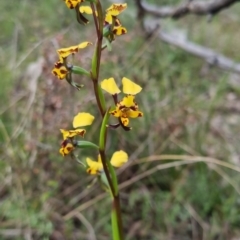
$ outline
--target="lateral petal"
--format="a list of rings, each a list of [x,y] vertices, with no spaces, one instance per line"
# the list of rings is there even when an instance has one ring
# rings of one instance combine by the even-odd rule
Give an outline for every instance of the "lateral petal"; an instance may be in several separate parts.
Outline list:
[[[112,165],[112,166],[116,167],[120,167],[128,161],[128,157],[127,153],[121,150],[120,151],[116,151],[112,156],[111,160],[110,161]]]
[[[123,92],[126,94],[135,95],[140,92],[141,92],[142,88],[137,84],[136,84],[132,81],[129,79],[125,77],[124,76],[122,80],[123,88]]]
[[[116,83],[113,77],[112,77],[108,79],[104,79],[101,83],[101,88],[112,95],[113,95],[117,94],[121,92]]]
[[[91,125],[94,120],[95,117],[92,115],[88,113],[84,112],[81,112],[79,113],[74,117],[73,122],[73,127],[76,128],[80,127],[85,126]]]

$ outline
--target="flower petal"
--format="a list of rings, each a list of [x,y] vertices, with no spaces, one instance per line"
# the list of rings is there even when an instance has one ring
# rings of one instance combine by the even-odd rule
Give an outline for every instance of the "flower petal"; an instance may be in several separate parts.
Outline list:
[[[87,6],[81,6],[80,5],[79,10],[81,13],[92,14],[93,12],[91,7]]]
[[[77,4],[86,1],[84,0],[64,0],[68,8],[72,9],[76,7]]]
[[[91,125],[95,117],[92,115],[88,113],[82,112],[83,113],[79,113],[74,117],[73,122],[73,127],[76,128],[80,127],[85,126]]]
[[[78,48],[81,49],[86,48],[88,46],[92,45],[92,43],[87,41],[85,42],[83,42],[78,45]]]
[[[126,94],[136,95],[138,93],[143,89],[138,85],[133,82],[129,79],[124,77],[122,80],[123,88],[123,92]]]
[[[133,107],[137,106],[136,105],[135,101],[134,103],[135,96],[131,95],[124,97],[122,101],[119,103],[120,105],[128,108]]]
[[[112,24],[113,18],[112,20],[112,15],[110,14],[106,14],[105,19],[105,24]]]
[[[103,80],[101,83],[101,88],[112,95],[113,95],[117,94],[121,92],[116,83],[114,79],[114,78],[111,77],[111,78]]]
[[[121,26],[117,26],[119,27],[114,27],[113,29],[113,33],[118,36],[122,35],[127,33],[127,29]]]
[[[91,158],[86,158],[87,166],[88,164],[89,168],[87,170],[88,173],[94,175],[96,174],[103,169],[103,167],[102,163],[97,162],[90,159]]]
[[[127,4],[126,3],[124,4],[113,4],[106,10],[105,23],[106,24],[112,24],[113,20],[113,16],[115,17],[117,16],[123,11],[127,8]]]
[[[77,45],[66,48],[62,48],[57,50],[59,57],[60,61],[63,62],[63,59],[68,57],[69,55],[77,53],[79,49],[85,48],[86,47],[90,45],[93,45],[91,44],[93,43],[85,41],[87,42],[84,42]]]
[[[115,117],[120,117],[122,114],[121,110],[117,107],[115,110],[111,111],[110,110],[110,114],[114,116]]]
[[[74,147],[72,143],[67,140],[65,140],[64,142],[63,140],[61,147],[59,151],[62,156],[66,156],[68,154],[73,150],[74,150]]]
[[[127,4],[125,3],[123,4],[112,4],[106,11],[107,15],[116,16],[120,14],[122,12],[127,8]]]
[[[127,126],[129,123],[129,119],[125,117],[121,117],[120,119],[123,125],[123,126]]]
[[[84,137],[84,135],[86,132],[86,130],[84,129],[68,130],[60,129],[61,133],[63,134],[63,138],[64,140],[68,138],[71,138],[75,136],[79,135],[83,137]]]
[[[135,111],[129,110],[127,113],[128,117],[133,118],[142,117],[143,115],[144,114],[140,111]]]
[[[66,76],[68,72],[67,68],[66,68],[62,62],[59,61],[55,63],[55,66],[53,70],[52,71],[53,74],[61,80],[66,78]]]
[[[110,161],[113,166],[116,167],[120,167],[128,161],[128,157],[127,153],[121,150],[120,151],[116,151],[113,155]]]

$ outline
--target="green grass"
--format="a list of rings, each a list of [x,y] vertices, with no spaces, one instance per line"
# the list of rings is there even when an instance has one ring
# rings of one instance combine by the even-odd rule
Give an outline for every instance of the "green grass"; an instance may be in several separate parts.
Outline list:
[[[70,127],[73,116],[79,111],[87,110],[97,116],[98,110],[96,109],[90,82],[84,78],[77,80],[85,84],[85,88],[79,92],[72,90],[65,81],[60,82],[52,76],[50,72],[57,57],[55,49],[84,41],[89,38],[94,39],[91,23],[86,29],[74,23],[76,16],[58,1],[34,1],[25,0],[17,4],[13,1],[1,2],[0,8],[4,10],[0,20],[3,33],[0,37],[0,61],[1,83],[0,94],[2,103],[0,107],[0,140],[1,144],[0,179],[2,183],[0,190],[0,239],[26,239],[24,231],[15,235],[7,236],[9,229],[30,231],[33,239],[59,239],[61,235],[68,239],[88,239],[89,229],[80,216],[66,220],[64,216],[79,206],[82,216],[90,223],[98,239],[109,239],[111,229],[109,211],[111,207],[108,199],[100,200],[87,207],[84,203],[90,203],[103,192],[97,183],[88,188],[92,183],[93,178],[87,175],[78,164],[69,158],[62,158],[58,152],[61,141],[60,128]],[[109,156],[117,149],[124,149],[130,156],[131,161],[138,161],[143,158],[158,155],[186,155],[211,157],[227,162],[237,164],[239,153],[239,120],[237,107],[239,103],[239,87],[229,81],[232,75],[215,68],[206,68],[203,61],[176,48],[163,43],[156,38],[146,40],[134,18],[135,6],[131,5],[122,21],[128,28],[128,34],[118,38],[113,44],[113,52],[103,52],[103,58],[101,75],[102,79],[114,76],[119,84],[123,75],[137,82],[143,87],[143,91],[136,97],[140,109],[144,112],[144,118],[131,120],[132,131],[126,133],[121,129],[110,131],[108,146]],[[212,164],[194,163],[157,171],[129,185],[121,190],[121,195],[124,226],[127,239],[229,239],[234,236],[239,236],[240,214],[239,209],[239,174],[232,170]],[[190,39],[221,52],[238,61],[238,22],[234,19],[236,9],[231,8],[213,19],[210,25],[204,17],[189,16],[177,21],[168,20],[172,28],[176,27],[192,29],[189,35]],[[31,76],[26,76],[26,70],[30,64],[36,61],[42,55],[45,60],[44,69],[38,81],[36,95],[28,111],[26,111],[29,101]],[[119,176],[120,184],[161,165],[173,161],[161,160],[130,165]],[[95,125],[87,130],[86,140],[98,141],[99,120]],[[85,150],[79,152],[79,158],[83,160],[95,153]],[[86,50],[81,57],[87,57],[87,61],[81,60],[82,65],[88,65],[91,51]],[[110,97],[106,95],[108,104],[112,103]]]

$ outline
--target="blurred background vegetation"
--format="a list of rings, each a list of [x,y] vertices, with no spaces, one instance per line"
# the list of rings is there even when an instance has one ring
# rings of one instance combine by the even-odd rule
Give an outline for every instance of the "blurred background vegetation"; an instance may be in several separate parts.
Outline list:
[[[110,132],[108,146],[110,156],[116,149],[124,149],[130,156],[130,163],[119,172],[124,227],[127,239],[153,240],[162,239],[193,240],[204,239],[237,239],[240,235],[240,191],[239,186],[240,174],[236,171],[240,162],[240,116],[240,79],[239,75],[210,67],[203,61],[181,50],[163,43],[155,36],[146,38],[137,21],[134,1],[127,1],[129,6],[122,19],[122,24],[128,28],[128,34],[120,37],[114,42],[112,52],[103,52],[101,79],[113,76],[119,81],[125,76],[139,83],[144,89],[137,99],[140,108],[145,114],[143,118],[131,121],[132,131],[126,133],[121,129]],[[97,115],[93,93],[88,90],[92,84],[85,78],[75,78],[86,87],[79,92],[69,86],[66,81],[59,81],[50,73],[57,58],[56,49],[95,39],[92,22],[87,28],[76,24],[74,12],[67,9],[64,3],[58,0],[44,0],[0,1],[1,14],[0,57],[1,85],[0,90],[1,101],[0,110],[0,182],[0,239],[51,239],[55,240],[68,239],[111,239],[110,214],[110,204],[98,184],[91,185],[93,178],[87,175],[78,164],[67,157],[63,158],[58,152],[61,141],[59,129],[71,127],[72,118],[78,112],[87,110]],[[166,29],[184,29],[190,40],[211,48],[237,61],[240,60],[239,3],[219,13],[209,23],[206,16],[201,17],[190,15],[176,21],[169,19],[162,20]],[[79,65],[88,66],[93,49],[87,49],[75,58]],[[87,140],[97,141],[98,122],[93,127],[88,129]],[[236,169],[231,169],[211,163],[212,158],[234,165]],[[83,160],[95,154],[88,151],[80,151],[78,157]],[[201,155],[206,162],[184,161]],[[168,5],[171,1],[159,1]],[[110,2],[105,1],[103,5],[108,6]],[[174,5],[179,0],[171,0]]]

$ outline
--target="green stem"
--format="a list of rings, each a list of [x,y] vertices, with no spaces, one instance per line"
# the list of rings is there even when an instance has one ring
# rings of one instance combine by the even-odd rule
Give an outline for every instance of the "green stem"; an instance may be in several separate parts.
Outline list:
[[[112,225],[112,229],[113,239],[116,240],[120,240],[118,232],[118,229],[117,218],[116,210],[113,205],[111,215]]]
[[[99,39],[99,32],[98,19],[95,12],[95,7],[93,3],[90,3],[90,5],[92,9],[94,21],[96,29],[96,31]]]
[[[99,151],[101,158],[103,166],[104,171],[108,182],[113,200],[112,211],[112,222],[113,240],[123,240],[123,231],[121,215],[120,201],[118,189],[118,184],[116,174],[114,169],[110,162],[106,157],[105,149],[105,145],[107,137],[107,125],[109,117],[109,108],[106,112],[105,102],[103,94],[98,82],[99,82],[99,74],[100,68],[102,47],[103,33],[103,28],[104,18],[101,4],[100,0],[96,0],[96,5],[97,15],[96,17],[95,10],[95,5],[91,3],[97,35],[97,40],[93,57],[92,62],[92,67],[91,76],[93,83],[94,87],[94,91],[96,98],[97,104],[103,118],[101,126],[99,142]]]
[[[103,166],[104,171],[106,175],[108,183],[110,187],[111,194],[114,198],[114,188],[110,174],[106,163],[107,161],[105,151],[99,150],[99,154],[100,154]]]
[[[102,162],[104,171],[106,175],[110,187],[112,198],[113,198],[112,215],[112,228],[114,240],[123,240],[123,231],[121,214],[120,201],[118,187],[117,177],[114,169],[110,162],[106,157],[105,150],[105,146],[107,134],[107,125],[109,117],[109,110],[108,108],[103,119],[101,128],[100,133],[99,146],[99,150],[101,157]]]
[[[104,20],[102,8],[101,4],[99,0],[96,1],[97,16],[96,16],[94,3],[93,5],[92,3],[91,6],[93,13],[94,21],[96,29],[97,35],[97,40],[93,57],[92,62],[92,80],[98,82],[99,78],[99,74],[101,55],[102,49],[103,31],[103,24]]]
[[[99,151],[101,158],[104,170],[105,173],[109,184],[112,195],[113,196],[114,196],[114,192],[115,193],[113,184],[109,171],[107,162],[110,162],[106,160],[105,148],[105,144],[107,128],[107,124],[109,117],[109,111],[107,111],[103,119],[100,131],[99,146]]]
[[[95,9],[95,5],[91,2],[91,6],[93,13],[94,21],[96,29],[97,35],[97,40],[92,60],[92,66],[91,77],[93,82],[95,95],[99,110],[100,110],[102,117],[104,116],[106,107],[105,106],[105,102],[103,94],[101,89],[98,83],[99,79],[100,64],[102,48],[103,30],[103,14],[101,4],[99,0],[96,1],[97,16],[96,17]]]
[[[101,91],[101,89],[99,85],[96,81],[93,81],[94,89],[94,91],[98,107],[102,116],[103,117],[105,113],[105,101]]]
[[[115,195],[113,199],[112,212],[111,216],[112,220],[112,224],[113,238],[115,240],[122,240],[124,239],[123,232],[122,220],[121,216],[120,199],[118,194],[116,197]]]
[[[85,69],[78,66],[72,66],[72,70],[71,68],[72,73],[83,75],[85,75],[89,77],[90,77],[90,75],[89,71],[85,70]]]

